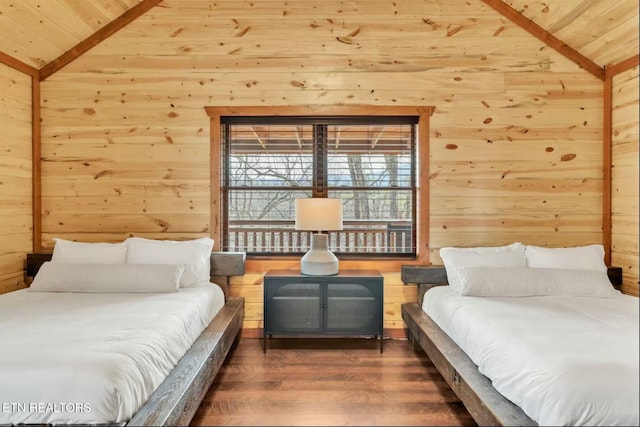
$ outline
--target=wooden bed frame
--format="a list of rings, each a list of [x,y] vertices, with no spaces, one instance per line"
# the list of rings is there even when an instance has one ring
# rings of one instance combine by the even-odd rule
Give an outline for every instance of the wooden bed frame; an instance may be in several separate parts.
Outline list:
[[[463,403],[476,422],[481,426],[534,426],[538,424],[530,418],[518,407],[495,390],[488,378],[480,373],[477,367],[467,355],[422,309],[422,301],[425,293],[432,287],[448,285],[445,268],[441,266],[402,266],[401,277],[404,284],[417,284],[419,288],[419,298],[417,303],[403,303],[400,311],[408,330],[408,336],[412,347],[419,344],[455,393]],[[617,290],[622,285],[622,267],[608,267],[608,277]]]
[[[232,347],[238,342],[244,318],[244,297],[227,297],[226,288],[230,277],[244,275],[245,252],[212,252],[210,277],[225,290],[225,304],[165,379],[126,425],[131,426],[177,426],[189,424]],[[26,277],[34,277],[41,265],[52,258],[50,253],[27,254]]]

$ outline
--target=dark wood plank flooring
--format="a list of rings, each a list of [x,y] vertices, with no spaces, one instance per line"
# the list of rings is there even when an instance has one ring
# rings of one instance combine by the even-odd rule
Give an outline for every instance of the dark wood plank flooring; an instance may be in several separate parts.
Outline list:
[[[272,338],[267,353],[263,355],[261,339],[242,339],[237,347],[230,355],[193,419],[192,425],[245,425],[266,426],[270,425],[407,426],[449,425],[472,426],[475,422],[422,351],[413,351],[406,340],[385,340],[384,353],[380,354],[377,341],[369,339],[331,338]]]

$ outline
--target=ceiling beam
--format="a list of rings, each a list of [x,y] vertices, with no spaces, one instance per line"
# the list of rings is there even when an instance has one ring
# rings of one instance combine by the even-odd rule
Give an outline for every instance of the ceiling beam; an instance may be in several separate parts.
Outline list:
[[[581,54],[553,35],[546,30],[500,0],[481,0],[486,4],[491,7],[516,24],[561,54],[598,78],[604,81],[605,76],[604,69],[588,58]]]
[[[385,129],[385,127],[384,125],[378,134],[377,137],[374,138],[371,144],[371,149],[375,148],[378,142],[384,133]]]
[[[4,64],[16,70],[24,73],[28,75],[34,77],[38,77],[39,71],[35,68],[13,57],[2,52],[0,52],[0,63]]]
[[[615,64],[606,65],[605,72],[607,76],[613,76],[630,69],[638,66],[640,61],[640,57],[638,54],[627,59]]]
[[[40,81],[44,80],[85,53],[89,50],[115,33],[160,3],[163,0],[143,0],[135,6],[128,10],[124,13],[66,52],[40,69]]]
[[[302,126],[301,125],[297,125],[295,131],[295,136],[298,144],[298,148],[301,149],[302,149],[303,145],[302,137],[301,136],[302,130]]]
[[[255,137],[263,149],[265,149],[267,148],[267,144],[260,135],[259,135],[257,130],[252,126],[251,129],[252,132]]]

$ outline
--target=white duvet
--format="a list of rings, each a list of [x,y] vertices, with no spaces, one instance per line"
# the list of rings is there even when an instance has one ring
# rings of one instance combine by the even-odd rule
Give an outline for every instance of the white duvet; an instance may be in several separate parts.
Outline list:
[[[640,425],[639,406],[639,303],[637,298],[621,294],[618,298],[599,298],[552,296],[510,298],[462,296],[445,286],[430,289],[425,295],[423,309],[469,356],[478,367],[480,372],[489,378],[498,392],[523,409],[528,416],[541,425]]]
[[[35,423],[118,423],[127,422],[159,385],[224,304],[223,291],[216,285],[205,283],[193,287],[180,289],[177,293],[109,293],[101,294],[32,292],[21,290],[0,296],[0,424]]]

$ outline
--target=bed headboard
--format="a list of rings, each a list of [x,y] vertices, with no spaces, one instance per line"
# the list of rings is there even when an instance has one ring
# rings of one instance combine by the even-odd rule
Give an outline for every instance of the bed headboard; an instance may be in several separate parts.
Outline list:
[[[221,286],[226,296],[228,296],[228,287],[230,277],[235,276],[241,276],[245,274],[245,270],[246,252],[212,252],[210,260],[211,265],[210,274],[211,280]],[[35,276],[43,263],[51,260],[52,253],[28,253],[26,256],[26,276],[31,278]]]
[[[405,285],[410,284],[418,284],[418,302],[421,304],[425,293],[431,288],[437,286],[443,286],[448,285],[446,271],[444,266],[423,266],[403,265],[401,268],[401,279]],[[619,291],[622,284],[622,267],[608,267],[607,272],[610,281],[615,288]]]

